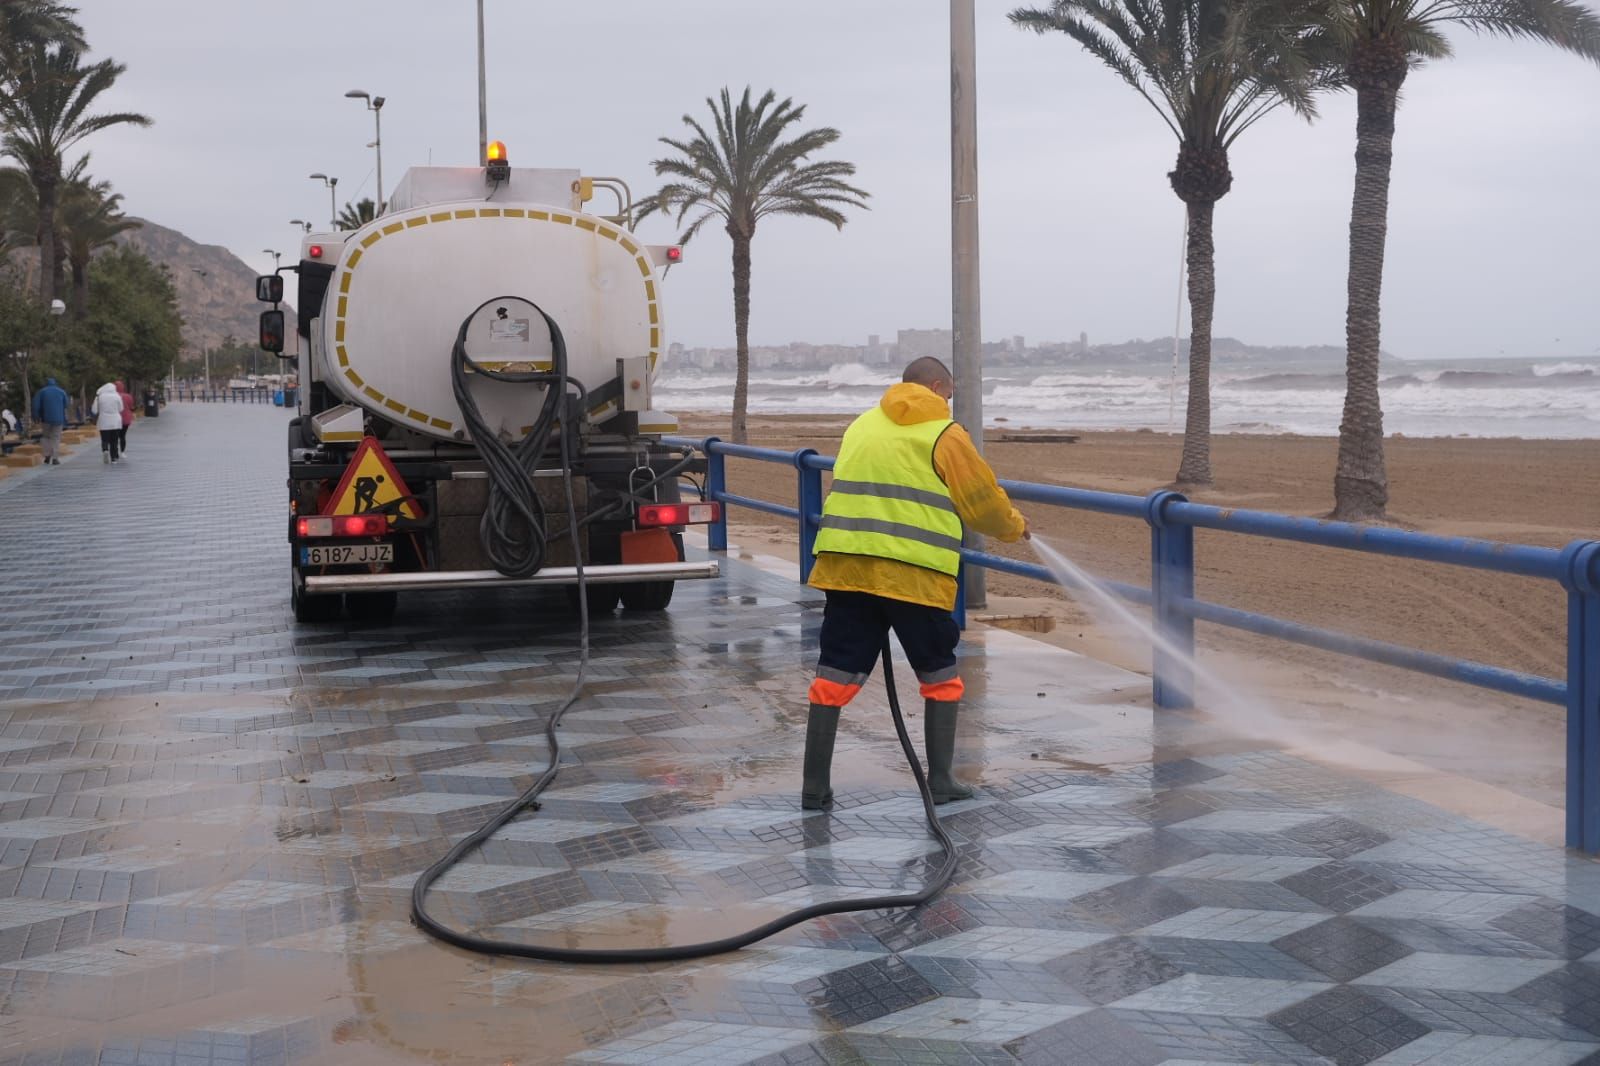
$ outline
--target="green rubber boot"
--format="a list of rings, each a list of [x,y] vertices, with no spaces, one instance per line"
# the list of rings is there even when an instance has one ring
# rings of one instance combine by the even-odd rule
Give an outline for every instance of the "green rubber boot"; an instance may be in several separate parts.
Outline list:
[[[941,804],[972,798],[972,790],[953,776],[952,767],[956,735],[956,723],[960,705],[958,701],[947,702],[931,700],[925,702],[925,742],[927,758],[927,779],[934,803]]]
[[[833,794],[830,783],[831,762],[840,713],[838,708],[811,703],[809,713],[803,767],[801,805],[804,810],[827,810],[832,808]]]

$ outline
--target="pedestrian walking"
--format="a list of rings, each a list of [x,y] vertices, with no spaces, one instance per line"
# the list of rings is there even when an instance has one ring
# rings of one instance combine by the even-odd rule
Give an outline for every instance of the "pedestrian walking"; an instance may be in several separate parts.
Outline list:
[[[963,527],[1009,542],[1028,537],[1028,523],[1014,507],[965,430],[951,420],[952,375],[940,360],[922,357],[906,367],[902,383],[889,387],[877,406],[853,421],[842,441],[814,549],[816,561],[808,584],[826,593],[818,668],[810,689],[801,802],[803,809],[828,809],[832,805],[831,761],[840,712],[857,694],[875,666],[888,632],[893,629],[916,673],[925,702],[924,729],[928,784],[937,805],[971,797],[971,790],[952,775],[957,716],[964,691],[955,652],[961,633],[951,613],[956,601]]]
[[[91,405],[91,414],[95,416],[101,440],[103,463],[117,463],[119,459],[119,444],[123,430],[122,413],[122,402],[115,384],[108,382],[99,389]]]
[[[34,394],[32,412],[33,420],[41,425],[41,447],[47,464],[58,466],[61,435],[67,419],[70,397],[58,384],[54,377],[48,377],[44,387]]]
[[[135,420],[135,406],[134,399],[125,381],[117,381],[118,394],[123,406],[121,417],[122,423],[119,441],[122,458],[126,459],[127,449],[127,439],[128,430]]]

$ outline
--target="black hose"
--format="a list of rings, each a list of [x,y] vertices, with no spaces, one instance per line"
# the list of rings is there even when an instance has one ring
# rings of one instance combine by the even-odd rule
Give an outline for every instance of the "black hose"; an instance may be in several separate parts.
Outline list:
[[[501,296],[481,303],[461,324],[452,351],[452,390],[473,443],[484,460],[489,480],[489,497],[480,524],[480,542],[489,561],[501,574],[518,578],[530,577],[542,568],[549,539],[545,526],[545,510],[536,490],[535,475],[548,443],[551,427],[560,415],[567,389],[567,354],[563,333],[552,318],[535,305],[548,327],[552,345],[552,370],[547,372],[490,371],[473,361],[466,353],[466,338],[473,319],[486,307],[501,300],[518,299]],[[492,381],[547,385],[543,402],[529,432],[515,446],[504,443],[486,422],[468,387],[467,369]],[[563,440],[569,428],[570,418],[561,420]]]
[[[411,895],[413,922],[432,937],[475,953],[574,963],[633,963],[679,961],[723,953],[746,947],[800,923],[831,914],[920,906],[937,896],[952,880],[959,862],[954,845],[937,816],[927,780],[905,726],[894,678],[889,637],[885,635],[882,653],[885,685],[896,733],[919,790],[929,830],[942,847],[943,861],[924,887],[916,892],[817,903],[788,913],[752,929],[725,938],[685,945],[611,949],[564,948],[492,939],[450,929],[427,912],[427,888],[525,809],[539,810],[538,799],[559,772],[560,748],[556,732],[565,714],[583,695],[590,655],[590,623],[586,591],[587,581],[580,550],[574,552],[580,616],[580,658],[573,689],[547,722],[546,737],[550,752],[548,765],[532,785],[418,876]],[[489,375],[497,380],[539,380],[551,384],[540,419],[551,409],[550,396],[564,398],[568,387],[564,340],[556,323],[541,310],[549,327],[556,356],[552,375]],[[576,546],[579,528],[573,485],[571,446],[577,418],[562,418],[559,439],[568,514],[568,533]],[[542,509],[527,507],[518,484],[500,485],[506,504],[543,537]],[[493,495],[497,476],[516,483],[525,472],[531,488],[531,468],[516,462],[515,471],[499,460],[488,466]],[[472,312],[457,337],[455,358],[457,402],[466,394],[461,368],[470,362],[463,348]],[[464,402],[461,408],[476,436],[482,420],[474,403],[469,410]],[[536,550],[542,562],[543,544]]]

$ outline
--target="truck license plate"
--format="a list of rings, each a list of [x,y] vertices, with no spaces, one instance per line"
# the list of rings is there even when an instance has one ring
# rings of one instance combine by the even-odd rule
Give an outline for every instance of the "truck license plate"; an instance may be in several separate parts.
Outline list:
[[[304,561],[306,565],[356,565],[392,563],[394,559],[394,549],[392,544],[378,544],[364,543],[351,545],[313,546],[305,548]]]

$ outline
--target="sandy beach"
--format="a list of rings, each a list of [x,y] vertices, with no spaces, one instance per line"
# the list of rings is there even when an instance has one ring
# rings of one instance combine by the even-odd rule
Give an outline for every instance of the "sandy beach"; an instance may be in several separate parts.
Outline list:
[[[1565,672],[1566,596],[1552,583],[1200,530],[1196,547],[1198,596],[1214,602],[1559,679]],[[1562,801],[1564,710],[1203,624],[1199,638],[1207,662],[1251,699],[1268,703],[1319,743],[1358,742],[1557,806]],[[1600,443],[1590,440],[1389,438],[1390,515],[1401,528],[1549,546],[1600,536]],[[1322,437],[1226,435],[1213,440],[1214,488],[1192,495],[1202,502],[1320,517],[1330,509],[1336,440]],[[986,454],[1001,477],[1135,494],[1166,486],[1176,469],[1180,438],[1155,432],[1085,432],[1076,443],[999,443],[992,428]],[[1148,673],[1148,647],[1136,635],[1085,612],[1054,587],[993,573],[987,618],[1097,658]],[[1143,522],[1038,506],[1025,508],[1034,530],[1093,574],[1148,585],[1149,533]],[[752,443],[787,449],[808,447],[834,455],[847,419],[828,416],[752,416]],[[760,552],[794,558],[793,526],[748,510],[732,515],[733,537]],[[767,464],[732,462],[729,488],[736,493],[793,504],[793,476]],[[685,435],[726,435],[726,415],[682,416]],[[999,553],[1032,558],[1026,547],[995,545]]]

